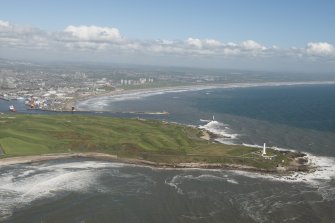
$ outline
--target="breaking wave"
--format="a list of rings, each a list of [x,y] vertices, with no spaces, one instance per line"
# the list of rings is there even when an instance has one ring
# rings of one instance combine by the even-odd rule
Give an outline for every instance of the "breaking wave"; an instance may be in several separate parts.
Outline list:
[[[120,101],[132,100],[136,100],[151,96],[163,94],[168,93],[173,93],[189,91],[196,91],[209,89],[213,89],[238,88],[260,87],[265,86],[281,86],[304,85],[327,84],[335,84],[335,81],[310,81],[306,82],[275,82],[253,83],[237,83],[225,84],[211,85],[195,86],[173,87],[164,89],[138,90],[124,92],[120,91],[113,92],[115,95],[100,96],[81,101],[76,104],[77,109],[82,110],[86,110],[101,111],[105,109],[111,102]]]
[[[290,183],[302,183],[310,185],[317,188],[326,186],[330,184],[331,182],[335,180],[335,157],[330,157],[316,156],[306,153],[312,165],[316,168],[310,172],[296,172],[292,174],[288,175],[283,175],[269,174],[252,172],[248,172],[236,170],[230,171],[236,174],[245,176],[249,178],[261,178],[265,179],[285,182]],[[335,196],[335,189],[333,194]]]
[[[216,121],[212,120],[214,121],[209,121],[206,125],[200,126],[199,127],[200,129],[204,129],[218,136],[219,137],[215,140],[221,143],[228,144],[234,144],[234,141],[239,135],[240,134],[232,133],[232,131],[227,124],[226,124]]]
[[[304,152],[307,156],[310,163],[314,168],[314,170],[307,173],[303,172],[299,172],[284,176],[280,175],[267,174],[261,173],[253,173],[241,171],[234,171],[234,172],[248,177],[257,178],[263,178],[271,180],[277,180],[291,183],[296,182],[306,183],[312,185],[316,187],[320,187],[320,185],[327,184],[331,181],[335,179],[335,158],[333,157],[318,156],[308,153]],[[232,133],[232,131],[228,125],[217,121],[201,120],[202,122],[208,121],[207,125],[199,126],[200,129],[204,129],[218,136],[217,141],[224,144],[236,144],[236,140],[240,134]],[[259,148],[263,148],[263,146],[254,144],[250,144],[242,143],[242,145],[250,147]],[[295,150],[273,146],[272,149],[278,150],[282,150],[298,152]]]
[[[167,93],[175,93],[187,91],[191,91],[186,89],[180,89],[172,90],[166,89],[168,90],[150,90],[139,92],[133,92],[121,94],[112,95],[99,97],[100,98],[93,98],[82,101],[78,103],[77,104],[78,109],[83,110],[91,110],[100,111],[105,109],[111,102],[115,102],[131,100],[139,100],[150,96],[161,95]],[[196,89],[199,90],[201,89]]]
[[[46,198],[51,198],[56,196],[60,196],[64,193],[72,192],[83,193],[93,188],[98,192],[100,187],[97,181],[99,174],[94,170],[113,167],[115,168],[119,168],[123,166],[123,164],[104,162],[85,161],[83,162],[78,162],[62,163],[50,165],[50,163],[36,166],[29,165],[19,166],[17,168],[6,171],[1,168],[0,177],[0,208],[0,220],[5,218],[11,216],[14,209],[25,207],[31,203]]]

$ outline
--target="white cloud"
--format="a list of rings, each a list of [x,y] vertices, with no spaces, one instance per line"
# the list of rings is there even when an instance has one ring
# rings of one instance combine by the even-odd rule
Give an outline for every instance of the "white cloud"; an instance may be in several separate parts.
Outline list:
[[[213,47],[218,47],[222,45],[223,44],[219,41],[214,39],[206,39],[203,41],[206,46]]]
[[[165,40],[157,40],[157,42],[161,42],[159,43],[166,45],[170,45],[174,44],[174,41],[163,39]]]
[[[224,58],[255,58],[259,57],[264,58],[283,58],[304,60],[308,62],[313,61],[334,61],[335,55],[335,50],[332,44],[325,42],[309,42],[306,47],[302,48],[293,47],[289,48],[280,48],[275,45],[267,47],[253,40],[247,40],[239,43],[233,42],[229,42],[225,43],[215,39],[202,39],[191,37],[184,40],[133,40],[123,37],[117,28],[110,27],[88,26],[84,25],[80,26],[68,26],[63,31],[55,32],[49,32],[32,27],[13,24],[6,21],[0,20],[0,48],[5,48],[10,49],[14,48],[18,49],[46,49],[51,51],[60,53],[67,52],[80,56],[83,51],[100,53],[103,55],[113,55],[138,53],[151,56],[162,55],[168,55],[171,57],[178,56],[197,56],[198,58],[215,57],[219,59]]]
[[[267,47],[263,46],[255,41],[251,40],[245,40],[247,41],[243,41],[241,44],[242,47],[247,50],[254,51],[266,50],[266,48]]]
[[[208,48],[215,47],[219,47],[223,44],[219,41],[214,39],[206,39],[202,40],[197,38],[192,38],[190,37],[185,41],[187,45],[192,46],[198,48]]]
[[[223,54],[227,56],[236,56],[240,54],[241,53],[240,49],[236,48],[224,48],[223,50]]]
[[[329,43],[325,42],[311,42],[307,44],[306,52],[310,55],[315,56],[327,56],[335,54],[335,49],[333,45]]]
[[[193,46],[198,48],[202,48],[202,44],[203,45],[201,40],[196,38],[188,38],[186,41],[186,42],[189,46]]]
[[[7,21],[0,20],[0,28],[5,28],[9,27],[9,22]]]
[[[50,41],[50,36],[48,36],[47,32],[38,29],[33,27],[27,26],[22,26],[10,23],[9,22],[0,20],[0,46],[14,47],[21,48],[25,48],[36,49],[47,48]]]
[[[68,26],[64,31],[64,32],[69,34],[76,39],[80,41],[95,42],[118,42],[123,39],[122,38],[118,29],[110,27],[87,26],[86,26]]]
[[[233,42],[228,42],[226,45],[230,47],[236,47],[239,45]]]

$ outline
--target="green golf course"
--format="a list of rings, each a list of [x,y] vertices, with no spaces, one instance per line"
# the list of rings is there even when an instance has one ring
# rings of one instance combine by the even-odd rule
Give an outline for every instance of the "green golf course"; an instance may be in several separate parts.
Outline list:
[[[200,137],[205,133],[200,129],[179,124],[169,123],[155,120],[127,119],[97,116],[69,115],[34,115],[12,114],[0,114],[0,148],[3,153],[0,158],[10,157],[61,153],[88,152],[96,152],[114,155],[118,157],[145,160],[160,163],[217,163],[242,165],[268,170],[272,170],[279,166],[291,166],[293,160],[300,155],[294,152],[283,152],[271,149],[266,150],[268,158],[260,156],[261,149],[237,145],[228,145],[217,143],[214,139],[206,140]]]

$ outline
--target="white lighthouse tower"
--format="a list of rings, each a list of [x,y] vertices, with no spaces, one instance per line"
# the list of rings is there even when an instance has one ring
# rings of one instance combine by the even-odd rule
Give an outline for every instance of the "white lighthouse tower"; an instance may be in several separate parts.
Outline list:
[[[263,147],[262,156],[266,155],[266,143],[264,143]]]

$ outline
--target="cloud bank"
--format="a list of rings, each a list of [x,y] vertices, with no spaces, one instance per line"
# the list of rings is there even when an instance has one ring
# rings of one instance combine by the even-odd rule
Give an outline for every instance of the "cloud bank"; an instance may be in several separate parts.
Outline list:
[[[335,50],[334,46],[326,42],[320,42],[314,43],[316,42],[311,42],[307,44],[307,46],[306,50],[309,55],[320,56],[334,56]]]
[[[266,46],[254,40],[247,39],[241,42],[224,42],[214,39],[201,39],[194,37],[190,37],[184,40],[135,40],[129,39],[121,35],[119,29],[112,27],[89,26],[85,25],[79,26],[69,25],[64,30],[56,32],[49,32],[34,27],[17,25],[6,21],[0,20],[0,49],[7,53],[10,49],[17,52],[21,50],[34,50],[34,52],[41,50],[62,54],[63,53],[80,56],[83,52],[92,53],[96,56],[100,54],[104,56],[131,55],[137,54],[142,55],[178,57],[218,58],[227,60],[245,58],[250,59],[285,58],[309,61],[319,61],[329,63],[334,63],[335,59],[335,48],[331,43],[325,42],[307,42],[305,47],[299,48],[293,46],[290,48],[280,48],[276,46]]]

